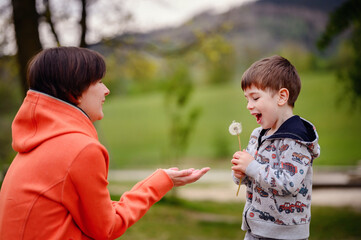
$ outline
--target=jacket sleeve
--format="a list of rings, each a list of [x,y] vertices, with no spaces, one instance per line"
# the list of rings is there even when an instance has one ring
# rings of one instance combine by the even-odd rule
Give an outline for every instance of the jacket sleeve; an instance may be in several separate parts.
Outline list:
[[[158,201],[173,187],[173,183],[167,174],[162,170],[157,170],[149,177],[135,185],[130,191],[123,194],[119,201],[111,201],[109,192],[107,188],[108,183],[107,178],[108,169],[107,162],[107,153],[98,144],[90,144],[81,151],[69,169],[68,177],[64,184],[63,197],[63,203],[67,208],[75,221],[84,234],[94,239],[114,239],[120,236],[131,226],[143,216],[154,203]]]
[[[289,139],[287,142],[291,147],[277,156],[279,159],[279,164],[278,168],[274,168],[269,164],[262,164],[255,160],[249,164],[246,170],[246,175],[247,175],[253,178],[258,186],[267,191],[271,191],[276,193],[276,195],[282,195],[297,194],[305,178],[310,167],[310,160],[312,157],[306,145]]]

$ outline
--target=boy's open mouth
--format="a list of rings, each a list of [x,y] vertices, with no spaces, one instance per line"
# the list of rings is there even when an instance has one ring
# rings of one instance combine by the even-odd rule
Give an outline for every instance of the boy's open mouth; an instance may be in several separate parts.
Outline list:
[[[258,124],[261,124],[262,114],[258,113],[260,114],[255,114],[256,120]]]

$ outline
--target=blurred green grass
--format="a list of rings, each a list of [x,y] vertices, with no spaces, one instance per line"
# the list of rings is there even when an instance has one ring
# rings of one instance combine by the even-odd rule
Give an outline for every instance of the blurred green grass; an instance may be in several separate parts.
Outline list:
[[[100,140],[109,150],[112,168],[143,168],[168,167],[174,165],[169,159],[168,144],[168,121],[164,106],[164,99],[161,91],[142,95],[130,96],[114,96],[108,99],[104,106],[105,118],[97,123]],[[359,126],[361,119],[361,112],[353,109],[346,96],[341,95],[342,83],[338,82],[332,73],[320,72],[301,73],[302,87],[301,93],[296,103],[294,113],[312,122],[316,127],[320,137],[321,157],[314,162],[315,166],[324,165],[356,165],[361,156],[359,149],[361,130]],[[238,148],[237,138],[229,134],[228,127],[232,120],[241,121],[243,128],[241,136],[242,147],[246,147],[250,133],[258,126],[254,118],[249,114],[239,83],[232,84],[205,86],[197,86],[191,98],[191,103],[189,107],[198,106],[202,108],[202,113],[191,136],[188,149],[184,158],[177,166],[184,167],[191,166],[196,167],[209,166],[219,168],[228,168],[230,158]]]
[[[135,239],[162,240],[166,240],[170,239],[177,240],[212,240],[243,239],[245,233],[241,229],[243,204],[239,203],[222,203],[207,201],[198,201],[174,200],[166,197],[150,209],[145,216],[129,229],[126,232],[120,239],[135,240]],[[360,222],[361,224],[361,212],[350,208],[342,207],[328,207],[312,206],[312,217],[310,231],[310,240],[319,240],[360,239],[361,233]],[[118,198],[114,196],[114,201]]]

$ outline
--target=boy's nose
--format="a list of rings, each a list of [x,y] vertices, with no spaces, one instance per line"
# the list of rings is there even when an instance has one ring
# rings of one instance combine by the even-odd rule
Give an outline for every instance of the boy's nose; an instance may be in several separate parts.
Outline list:
[[[252,103],[248,102],[247,105],[247,109],[250,110],[254,108],[252,107],[254,107]]]

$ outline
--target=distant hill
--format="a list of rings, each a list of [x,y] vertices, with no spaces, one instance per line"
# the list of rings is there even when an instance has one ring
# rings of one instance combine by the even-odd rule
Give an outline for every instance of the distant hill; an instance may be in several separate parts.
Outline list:
[[[166,28],[146,33],[126,33],[111,40],[107,43],[114,47],[117,42],[123,43],[123,48],[131,47],[140,48],[150,44],[157,47],[170,49],[191,41],[194,39],[194,32],[215,32],[222,30],[220,33],[233,44],[237,54],[240,58],[247,58],[252,60],[261,56],[265,56],[279,51],[283,48],[297,48],[301,51],[310,52],[316,54],[318,53],[315,43],[327,24],[329,12],[341,4],[344,0],[261,0],[233,8],[226,12],[222,13],[204,12],[194,17],[178,27],[170,28]],[[108,48],[102,42],[92,47],[105,54],[112,50]]]
[[[326,0],[328,1],[322,0],[260,0],[254,3],[257,4],[268,4],[279,5],[286,6],[284,5],[299,7],[306,8],[323,11],[324,12],[329,12],[336,8],[336,7],[341,6],[339,5],[345,1],[343,0]]]

